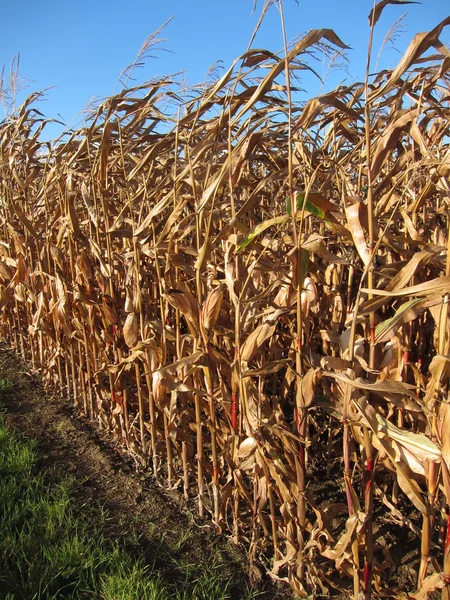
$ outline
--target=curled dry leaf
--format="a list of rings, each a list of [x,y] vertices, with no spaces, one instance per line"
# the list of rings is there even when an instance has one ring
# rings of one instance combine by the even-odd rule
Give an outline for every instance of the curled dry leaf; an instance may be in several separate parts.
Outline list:
[[[123,327],[123,334],[125,342],[129,348],[133,348],[136,344],[138,340],[139,336],[139,330],[138,315],[133,312],[128,314]]]
[[[178,310],[185,316],[188,323],[192,328],[194,333],[199,333],[199,309],[198,304],[194,297],[188,288],[186,286],[184,289],[170,288],[165,291],[165,296],[171,305]]]
[[[27,281],[28,275],[28,270],[25,261],[24,257],[20,254],[17,258],[17,267],[16,272],[14,276],[14,281],[17,283],[23,283]]]
[[[440,437],[441,449],[442,455],[444,459],[448,469],[450,470],[450,404],[447,402],[442,402],[440,406],[439,412],[440,420]]]
[[[112,297],[106,294],[102,294],[102,305],[103,313],[108,324],[115,325],[119,324],[119,318],[115,304],[115,303]]]
[[[398,428],[392,423],[380,415],[377,415],[378,425],[378,433],[386,436],[392,441],[396,443],[394,447],[399,449],[400,459],[403,459],[413,472],[418,474],[425,475],[425,471],[422,465],[426,462],[434,462],[439,463],[441,459],[441,451],[438,445],[433,442],[425,435]]]
[[[14,296],[18,302],[26,302],[27,297],[26,294],[26,290],[25,286],[21,283],[15,286],[14,291]]]
[[[128,286],[126,292],[126,296],[124,310],[126,313],[130,313],[135,312],[135,307],[133,299],[133,295],[130,286]]]
[[[272,336],[276,328],[276,324],[264,323],[256,328],[247,338],[244,343],[241,350],[241,361],[248,363],[265,342]]]
[[[205,365],[203,360],[205,356],[204,352],[198,351],[173,363],[157,368],[162,377],[167,377],[175,375],[181,370],[186,367],[191,367],[196,366],[201,367]]]
[[[351,387],[372,392],[383,396],[396,395],[402,395],[415,398],[416,394],[416,386],[402,382],[386,380],[379,380],[373,383],[369,383],[364,379],[360,377],[353,379],[342,373],[328,372],[323,372],[323,376],[331,377],[349,385]]]
[[[318,291],[314,280],[309,277],[306,277],[303,284],[302,288],[301,297],[301,303],[302,311],[306,313],[310,307],[315,305],[318,295]]]
[[[359,255],[366,267],[369,263],[371,258],[364,231],[360,221],[360,203],[357,202],[349,206],[346,206],[345,211],[350,231]]]
[[[369,25],[374,26],[376,25],[381,15],[383,10],[387,5],[392,4],[398,5],[413,4],[418,4],[420,3],[410,0],[380,0],[376,5],[374,9],[372,9],[368,17],[369,21]]]
[[[221,309],[223,298],[223,292],[221,286],[211,291],[208,295],[202,307],[201,311],[200,320],[201,326],[207,337],[217,321]]]
[[[444,276],[431,280],[427,281],[423,283],[397,290],[384,290],[361,288],[363,292],[386,297],[418,296],[430,296],[440,294],[444,295],[450,293],[450,276]]]
[[[90,218],[92,223],[94,227],[98,227],[97,217],[96,214],[94,202],[91,198],[88,188],[85,182],[83,182],[81,188],[81,194]]]
[[[396,311],[394,316],[378,324],[375,331],[375,343],[386,342],[390,340],[395,332],[406,323],[408,323],[414,320],[428,308],[442,303],[442,296],[436,296],[434,297],[424,299],[416,298],[409,301],[400,306]]]
[[[9,302],[14,296],[14,286],[11,281],[11,283],[1,291],[0,300],[0,310],[2,310]]]
[[[156,404],[161,408],[167,408],[170,402],[169,397],[167,393],[167,389],[162,382],[163,377],[160,371],[155,371],[152,375],[152,390],[153,398]]]
[[[433,358],[428,369],[436,381],[442,386],[446,384],[450,378],[450,358],[441,354],[436,354]]]
[[[442,573],[436,572],[429,576],[424,579],[418,590],[414,593],[400,593],[395,596],[396,600],[428,600],[432,592],[443,589],[447,585],[444,580]]]
[[[4,284],[9,284],[11,280],[13,277],[13,272],[11,268],[7,265],[5,261],[1,260],[3,261],[0,261],[0,276],[2,279]]]
[[[94,278],[94,273],[88,256],[86,252],[82,251],[77,259],[77,267],[81,278],[81,282],[88,286]]]
[[[61,249],[56,246],[52,244],[51,246],[50,244],[50,253],[57,265],[61,270],[62,271],[64,271],[65,263],[65,259],[64,254],[61,250]]]
[[[253,437],[249,437],[245,439],[241,442],[241,443],[238,450],[238,456],[241,458],[245,458],[247,457],[256,449],[257,445],[256,441]]]

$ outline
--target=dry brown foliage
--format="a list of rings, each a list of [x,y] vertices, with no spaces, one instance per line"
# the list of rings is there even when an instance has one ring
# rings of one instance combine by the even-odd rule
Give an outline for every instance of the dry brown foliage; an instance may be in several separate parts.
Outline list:
[[[209,515],[219,529],[248,544],[250,560],[260,560],[275,578],[286,578],[300,596],[338,590],[352,594],[392,591],[392,559],[374,535],[379,517],[409,526],[422,538],[422,559],[417,592],[406,597],[418,599],[450,582],[449,539],[441,563],[429,557],[439,523],[446,529],[449,494],[450,260],[448,235],[450,186],[449,105],[449,53],[438,39],[449,18],[431,32],[417,35],[396,69],[379,73],[364,82],[342,87],[297,106],[291,99],[285,69],[305,68],[305,54],[318,43],[345,47],[332,30],[310,31],[282,58],[262,49],[246,51],[215,83],[183,93],[170,78],[126,90],[104,101],[88,125],[51,147],[39,140],[44,123],[29,97],[16,116],[0,124],[0,290],[1,330],[52,386],[69,395],[81,412],[98,421],[129,449],[139,466],[152,468],[155,477],[198,499],[200,516]],[[314,496],[315,479],[331,473],[342,473],[341,503]],[[421,530],[408,518],[414,508],[424,517]]]

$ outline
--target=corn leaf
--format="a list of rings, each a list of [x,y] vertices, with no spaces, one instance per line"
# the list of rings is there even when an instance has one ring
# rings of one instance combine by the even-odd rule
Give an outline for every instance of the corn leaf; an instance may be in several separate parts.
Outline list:
[[[269,228],[276,225],[283,225],[288,220],[288,216],[282,216],[278,217],[275,217],[265,221],[257,225],[244,239],[237,248],[236,253],[239,254],[261,234]]]

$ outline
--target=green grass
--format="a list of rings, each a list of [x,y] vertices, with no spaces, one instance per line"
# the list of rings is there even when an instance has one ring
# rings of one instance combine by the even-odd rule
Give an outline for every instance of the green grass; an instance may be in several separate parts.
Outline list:
[[[167,580],[153,567],[146,565],[142,557],[128,552],[125,546],[136,545],[136,540],[126,539],[120,543],[109,540],[101,533],[108,515],[101,509],[85,505],[79,509],[73,495],[77,482],[68,478],[56,484],[48,482],[45,475],[36,470],[37,451],[36,442],[21,439],[9,429],[5,422],[4,415],[0,413],[0,598],[8,600],[69,599],[136,600],[224,600],[230,597],[227,584],[220,576],[221,567],[212,560],[208,565],[190,565],[185,563],[174,581]],[[0,397],[12,389],[11,383],[0,378]],[[256,597],[250,591],[246,597]]]

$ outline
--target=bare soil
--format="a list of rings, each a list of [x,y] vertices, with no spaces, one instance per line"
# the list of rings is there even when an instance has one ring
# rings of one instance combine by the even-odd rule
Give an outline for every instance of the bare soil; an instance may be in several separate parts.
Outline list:
[[[77,481],[75,493],[80,506],[106,509],[108,515],[104,533],[111,539],[124,541],[129,551],[145,556],[145,560],[169,582],[183,582],[183,564],[211,565],[211,557],[219,561],[224,583],[228,584],[231,599],[245,598],[251,586],[255,587],[255,572],[248,573],[243,549],[231,544],[224,535],[218,536],[211,525],[194,518],[194,511],[177,492],[165,489],[148,474],[137,472],[132,459],[108,436],[87,419],[80,416],[66,399],[52,395],[45,391],[39,377],[4,342],[0,342],[0,376],[13,381],[13,392],[2,395],[2,405],[6,410],[7,422],[23,436],[37,440],[38,466],[51,480],[58,481],[67,476],[74,476]],[[257,570],[258,598],[273,599],[292,597],[288,589],[276,587]]]

